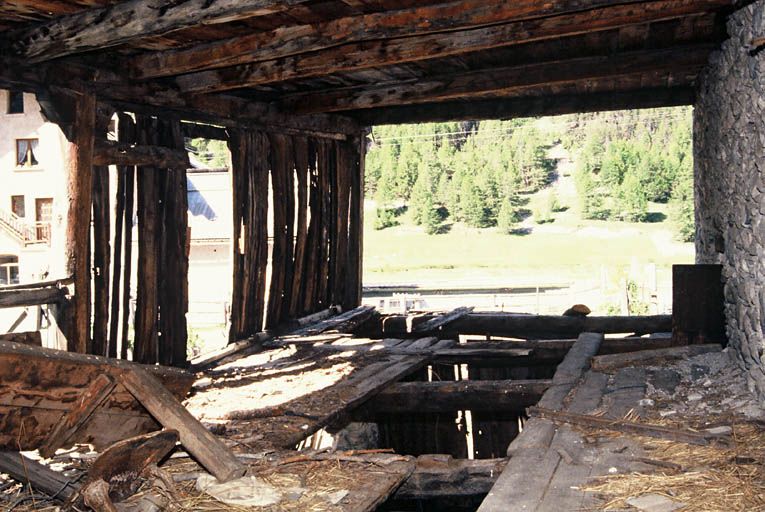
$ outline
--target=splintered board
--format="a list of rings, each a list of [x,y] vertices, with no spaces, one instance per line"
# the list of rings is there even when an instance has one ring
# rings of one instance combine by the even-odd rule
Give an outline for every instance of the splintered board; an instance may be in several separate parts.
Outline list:
[[[14,450],[32,450],[40,447],[59,420],[76,405],[92,382],[102,374],[116,378],[139,364],[92,355],[79,354],[9,342],[0,342],[0,448]],[[105,401],[92,415],[84,426],[68,443],[87,442],[103,448],[122,439],[159,429],[159,425],[123,387],[118,385]],[[192,385],[194,376],[185,370],[156,366],[145,366],[175,397],[182,400]]]
[[[187,407],[200,420],[213,422],[224,421],[228,432],[239,431],[254,434],[258,445],[277,447],[291,447],[323,427],[332,423],[347,411],[359,405],[385,387],[422,367],[428,357],[415,354],[409,355],[380,352],[375,353],[341,352],[329,355],[325,351],[305,346],[292,346],[252,355],[208,372],[206,377],[195,385],[196,392],[187,402]]]

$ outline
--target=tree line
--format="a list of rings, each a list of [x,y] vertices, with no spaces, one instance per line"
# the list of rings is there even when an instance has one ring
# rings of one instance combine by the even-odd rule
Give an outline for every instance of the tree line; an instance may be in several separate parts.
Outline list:
[[[693,175],[690,107],[560,116],[551,123],[538,123],[537,119],[379,126],[374,128],[367,149],[365,192],[368,197],[374,197],[376,204],[374,227],[379,230],[397,224],[404,209],[416,224],[424,225],[428,234],[438,233],[448,221],[459,221],[478,228],[496,226],[503,232],[512,233],[518,222],[530,214],[526,207],[529,194],[546,187],[552,179],[555,163],[546,156],[553,144],[563,143],[577,163],[575,175],[581,217],[585,219],[604,219],[630,221],[656,221],[648,212],[649,201],[668,203],[670,215],[680,239],[690,241],[693,237]],[[547,208],[553,210],[557,207],[553,196]]]

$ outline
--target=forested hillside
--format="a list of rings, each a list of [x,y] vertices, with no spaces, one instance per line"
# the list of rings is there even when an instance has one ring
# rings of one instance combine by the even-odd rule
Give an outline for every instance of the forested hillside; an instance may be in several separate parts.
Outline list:
[[[576,181],[579,200],[578,211],[583,219],[609,219],[623,221],[653,221],[648,209],[649,201],[670,203],[670,219],[677,228],[678,237],[687,241],[693,238],[693,200],[691,142],[691,115],[688,107],[563,116],[554,118],[390,126],[380,126],[373,129],[366,162],[366,194],[377,202],[375,228],[382,229],[396,224],[407,217],[417,224],[424,224],[428,234],[438,233],[446,222],[463,222],[474,227],[497,226],[502,232],[513,233],[516,224],[532,213],[528,207],[528,195],[550,185],[555,178],[555,162],[547,157],[549,147],[562,142],[577,163]],[[547,215],[535,215],[537,222],[549,220],[549,211],[556,209],[555,196],[550,193]]]

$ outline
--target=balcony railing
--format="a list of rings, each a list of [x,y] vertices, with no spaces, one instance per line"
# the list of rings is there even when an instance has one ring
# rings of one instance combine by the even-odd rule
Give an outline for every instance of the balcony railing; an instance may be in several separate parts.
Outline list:
[[[25,245],[44,243],[50,244],[51,234],[51,226],[50,222],[38,222],[31,226],[22,219],[13,213],[0,209],[0,227],[4,228],[9,234]]]

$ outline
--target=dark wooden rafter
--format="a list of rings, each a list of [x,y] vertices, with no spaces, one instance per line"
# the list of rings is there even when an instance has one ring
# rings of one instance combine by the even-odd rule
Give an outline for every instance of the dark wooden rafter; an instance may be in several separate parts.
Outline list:
[[[412,80],[407,83],[398,83],[354,90],[341,89],[307,95],[297,94],[284,98],[282,103],[287,110],[300,113],[340,111],[427,102],[501,95],[525,89],[600,79],[613,79],[655,71],[677,72],[684,69],[698,70],[704,66],[712,46],[704,44],[694,46],[657,50],[629,52],[607,56],[588,57],[510,67],[500,69],[471,71],[460,75],[444,75],[423,80]]]
[[[168,52],[156,52],[134,58],[131,65],[135,77],[142,78],[173,75],[206,69],[248,64],[315,52],[318,59],[324,61],[324,66],[333,66],[333,56],[346,55],[337,62],[348,65],[349,58],[361,66],[363,60],[387,58],[390,62],[406,62],[408,53],[418,48],[423,52],[417,59],[455,52],[471,51],[544,38],[603,29],[609,23],[617,27],[626,24],[654,21],[680,15],[702,13],[725,4],[722,0],[689,1],[627,2],[596,0],[540,2],[536,0],[515,2],[467,0],[350,17],[310,25],[288,26],[269,31]],[[303,61],[288,59],[283,68],[309,69],[315,58]],[[385,40],[435,34],[435,37],[396,42],[389,48]],[[494,30],[457,32],[453,38],[437,35],[463,29],[477,29],[494,26]],[[582,26],[578,31],[568,24],[567,19],[573,19]],[[504,33],[501,25],[527,21],[532,21],[508,26]],[[264,68],[274,74],[274,65],[265,64]],[[240,80],[248,73],[244,68],[239,75]],[[502,34],[509,39],[506,44],[501,41]],[[331,50],[322,57],[321,50]]]
[[[407,36],[394,39],[375,39],[377,29],[384,33],[389,30],[387,23],[380,28],[373,25],[364,32],[365,41],[338,45],[339,38],[330,33],[320,36],[327,40],[320,50],[286,56],[276,55],[270,59],[259,58],[260,52],[250,56],[251,63],[215,70],[186,74],[178,77],[177,81],[182,91],[194,93],[219,91],[332,73],[386,66],[455,55],[531,42],[614,29],[637,24],[646,24],[691,15],[705,14],[706,9],[720,7],[726,3],[722,0],[711,0],[705,3],[689,0],[673,0],[636,4],[620,4],[538,19],[517,21],[485,27],[416,36],[419,27],[409,26]],[[504,2],[497,9],[511,9],[515,5]]]
[[[183,2],[163,3],[147,2],[143,0],[131,0],[106,7],[93,9],[61,17],[14,34],[14,51],[29,61],[39,62],[94,49],[108,47],[199,25],[222,23],[284,11],[290,7],[305,2],[305,0],[256,0],[245,2],[234,0],[188,0]]]

